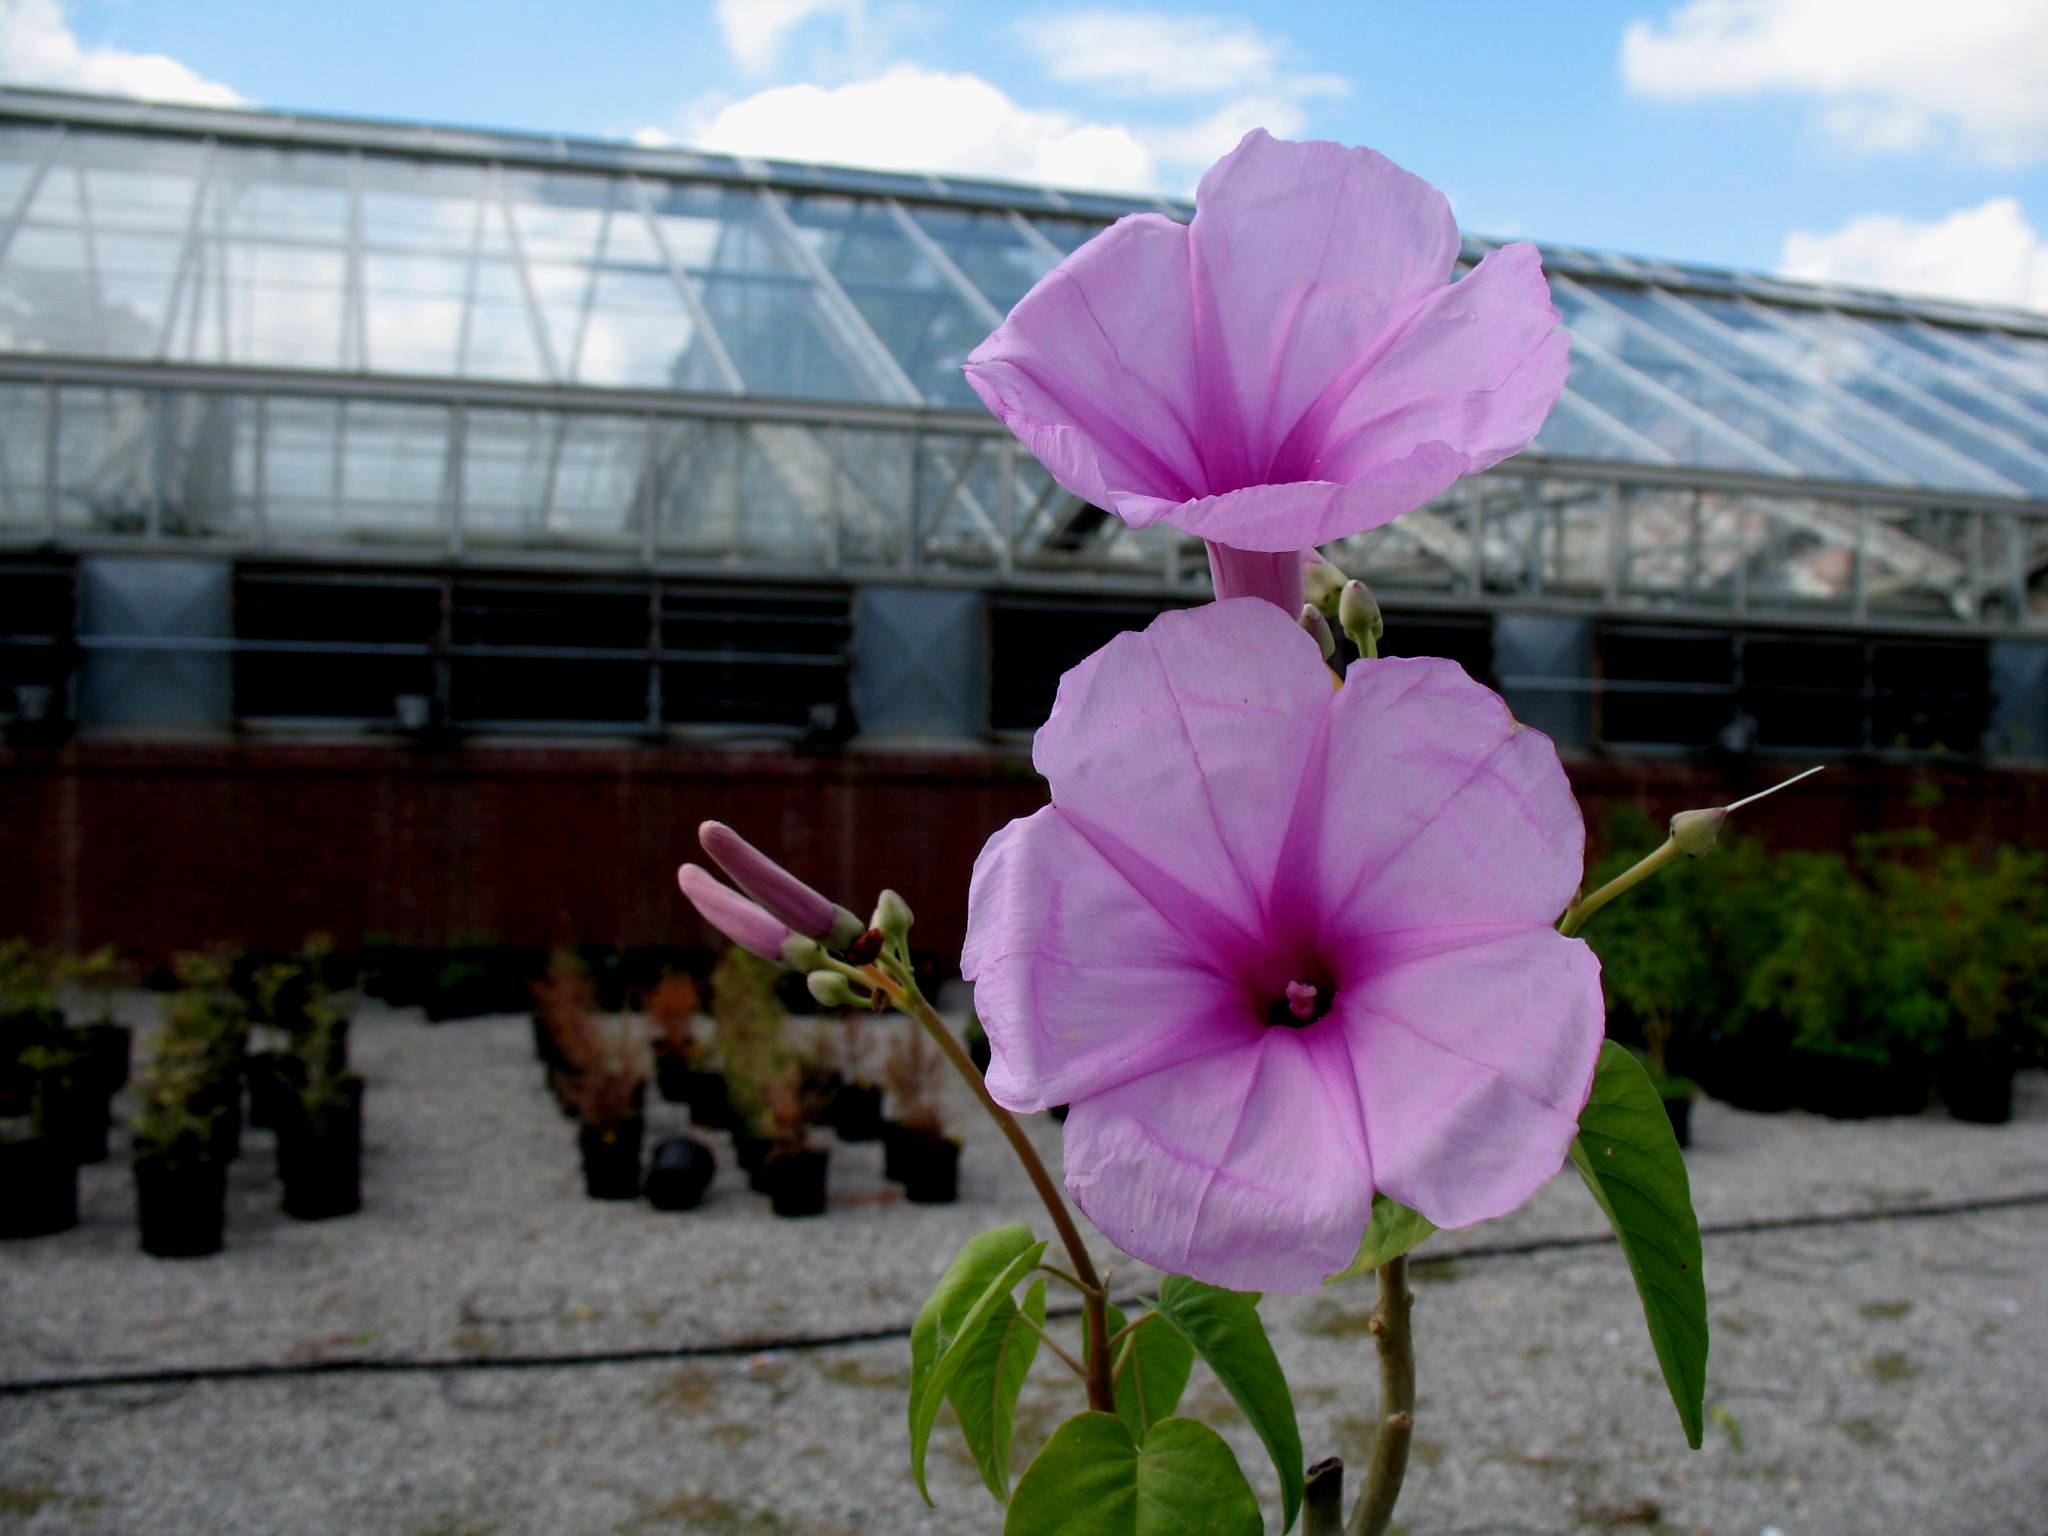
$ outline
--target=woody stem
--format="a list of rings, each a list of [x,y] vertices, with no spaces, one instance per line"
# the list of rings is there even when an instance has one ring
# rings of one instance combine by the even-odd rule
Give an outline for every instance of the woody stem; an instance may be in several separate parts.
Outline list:
[[[1108,1345],[1106,1292],[1063,1197],[1018,1120],[990,1096],[983,1077],[949,1027],[914,986],[904,986],[875,966],[861,973],[900,1009],[921,1024],[971,1089],[1006,1138],[1037,1191],[1068,1254],[1074,1275],[1082,1282],[1087,1349],[1087,1381],[1090,1409],[1103,1412],[1115,1412],[1111,1357]]]
[[[1368,1324],[1377,1346],[1380,1382],[1380,1418],[1360,1500],[1349,1523],[1348,1536],[1385,1536],[1403,1483],[1413,1431],[1415,1399],[1415,1371],[1410,1316],[1413,1297],[1408,1285],[1408,1262],[1405,1256],[1385,1261],[1376,1272],[1378,1296]]]

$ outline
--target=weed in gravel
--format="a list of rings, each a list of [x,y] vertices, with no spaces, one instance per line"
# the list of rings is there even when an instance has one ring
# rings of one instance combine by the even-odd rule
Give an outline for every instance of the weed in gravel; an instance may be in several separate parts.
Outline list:
[[[1893,1321],[1902,1319],[1911,1313],[1913,1306],[1911,1300],[1901,1300],[1863,1303],[1858,1310],[1863,1318],[1873,1321]]]
[[[649,1407],[670,1411],[685,1417],[695,1416],[707,1410],[715,1401],[717,1390],[716,1378],[701,1368],[685,1366],[670,1372],[646,1394],[645,1401]]]
[[[1840,1420],[1836,1427],[1859,1445],[1874,1448],[1889,1446],[1896,1440],[1895,1430],[1883,1421],[1872,1417],[1858,1416]]]
[[[1883,1352],[1871,1357],[1866,1363],[1868,1371],[1881,1384],[1892,1384],[1910,1379],[1921,1374],[1921,1366],[1904,1352],[1895,1350]]]
[[[644,1536],[655,1531],[680,1530],[694,1536],[854,1536],[841,1528],[794,1523],[770,1511],[753,1508],[711,1494],[690,1493],[649,1505],[642,1513],[618,1527],[618,1536]]]
[[[856,1387],[907,1390],[910,1384],[910,1373],[907,1367],[890,1367],[870,1368],[857,1359],[842,1359],[834,1361],[820,1361],[818,1366],[821,1376],[839,1385]]]
[[[1363,1336],[1370,1332],[1370,1310],[1348,1310],[1324,1306],[1317,1310],[1302,1326],[1302,1331],[1313,1336],[1339,1338]]]

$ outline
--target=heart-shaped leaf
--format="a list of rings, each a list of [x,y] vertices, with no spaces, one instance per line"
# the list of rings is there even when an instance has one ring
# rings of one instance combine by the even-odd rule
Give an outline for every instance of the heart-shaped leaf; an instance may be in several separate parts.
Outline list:
[[[1375,1194],[1371,1217],[1356,1256],[1350,1265],[1327,1278],[1326,1284],[1339,1282],[1376,1270],[1380,1265],[1409,1252],[1438,1229],[1419,1213],[1382,1194]]]
[[[1019,1223],[981,1233],[962,1248],[919,1313],[912,1330],[912,1376],[909,1407],[912,1470],[921,1494],[931,1503],[924,1475],[924,1462],[930,1434],[941,1404],[946,1400],[972,1345],[1024,1274],[1036,1265],[1046,1246]]]
[[[1000,1504],[1008,1501],[1015,1408],[1021,1387],[1038,1352],[1045,1315],[1046,1282],[1040,1278],[1027,1289],[1021,1306],[1004,1296],[970,1346],[947,1396],[956,1410],[964,1437],[990,1491]]]
[[[1234,1292],[1181,1276],[1170,1276],[1162,1282],[1154,1309],[1191,1343],[1238,1405],[1267,1448],[1280,1480],[1283,1499],[1283,1532],[1292,1527],[1300,1508],[1305,1482],[1303,1449],[1291,1394],[1257,1311],[1258,1295]]]
[[[1004,1536],[1261,1536],[1263,1524],[1255,1496],[1228,1445],[1212,1429],[1191,1419],[1165,1418],[1139,1443],[1122,1417],[1089,1411],[1064,1423],[1022,1475],[1004,1526]]]
[[[1702,1244],[1685,1164],[1663,1104],[1643,1065],[1625,1049],[1609,1040],[1602,1046],[1591,1091],[1570,1156],[1611,1224],[1638,1289],[1652,1344],[1690,1447],[1698,1449],[1702,1441],[1709,1333],[1702,1269]]]

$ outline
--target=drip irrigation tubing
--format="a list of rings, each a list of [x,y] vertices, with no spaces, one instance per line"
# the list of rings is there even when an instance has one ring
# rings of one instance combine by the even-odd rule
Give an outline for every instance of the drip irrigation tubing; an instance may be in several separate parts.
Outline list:
[[[561,1369],[740,1358],[770,1354],[816,1351],[909,1338],[912,1325],[904,1323],[838,1332],[610,1350],[524,1354],[346,1358],[183,1367],[64,1376],[0,1380],[0,1399],[119,1388],[179,1387],[220,1382],[286,1380],[325,1376],[363,1376]],[[1770,1217],[1702,1224],[1703,1238],[1956,1217],[2048,1205],[2048,1189],[2007,1195],[1854,1211]],[[1421,1268],[1606,1246],[1617,1241],[1611,1232],[1550,1237],[1412,1254],[1411,1267]],[[1048,1309],[1048,1316],[1078,1315],[1075,1305]]]

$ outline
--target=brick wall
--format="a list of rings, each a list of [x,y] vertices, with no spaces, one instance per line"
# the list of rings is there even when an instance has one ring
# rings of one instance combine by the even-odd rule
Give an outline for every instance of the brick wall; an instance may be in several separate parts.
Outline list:
[[[209,941],[284,947],[321,928],[345,945],[378,930],[414,944],[445,944],[466,933],[513,943],[692,944],[706,940],[673,884],[675,864],[695,854],[694,826],[707,817],[726,819],[828,893],[861,910],[883,884],[899,888],[919,914],[918,939],[933,949],[957,954],[972,859],[991,831],[1042,803],[1043,788],[1020,753],[853,751],[812,756],[785,752],[566,745],[473,745],[439,751],[382,743],[239,741],[85,741],[42,750],[0,748],[0,936],[19,933],[72,947],[111,942],[140,960]],[[2048,844],[2048,773],[1841,763],[1746,817],[1750,828],[1784,845],[1840,844],[1859,831],[1925,823],[1952,837]],[[1655,814],[1731,800],[1802,766],[1582,761],[1569,765],[1594,829],[1610,804],[1633,800]]]

